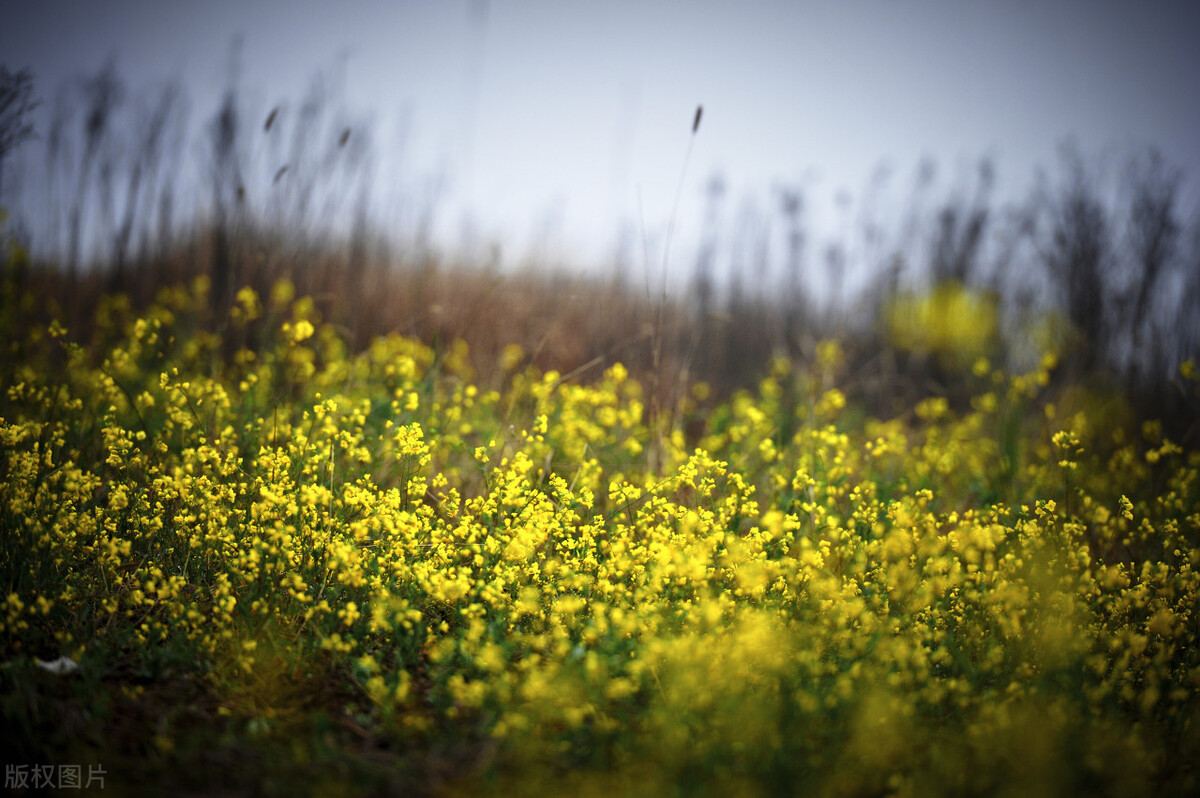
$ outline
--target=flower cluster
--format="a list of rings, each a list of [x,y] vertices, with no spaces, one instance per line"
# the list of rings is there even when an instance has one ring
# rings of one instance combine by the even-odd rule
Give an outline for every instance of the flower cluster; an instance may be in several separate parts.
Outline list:
[[[305,678],[336,677],[376,732],[418,748],[454,738],[495,752],[463,786],[501,790],[684,789],[918,794],[1047,789],[1072,792],[1107,784],[1197,786],[1185,754],[1196,752],[1200,685],[1200,461],[1148,425],[1139,438],[1053,406],[1046,395],[1052,357],[1030,374],[1008,376],[976,357],[977,398],[967,408],[930,398],[899,420],[862,419],[836,386],[843,357],[833,342],[809,366],[779,360],[758,387],[706,412],[687,399],[667,431],[648,420],[642,387],[615,364],[592,386],[518,365],[520,352],[503,351],[503,384],[475,385],[461,349],[440,353],[402,336],[381,338],[357,355],[284,284],[266,301],[244,289],[228,322],[231,337],[258,324],[269,344],[232,351],[195,324],[206,286],[168,293],[138,317],[119,299],[105,305],[97,346],[85,350],[59,328],[26,332],[20,361],[4,367],[0,419],[0,501],[3,658],[64,653],[85,664],[94,652],[133,657],[174,650],[229,714],[267,731],[297,723]]]

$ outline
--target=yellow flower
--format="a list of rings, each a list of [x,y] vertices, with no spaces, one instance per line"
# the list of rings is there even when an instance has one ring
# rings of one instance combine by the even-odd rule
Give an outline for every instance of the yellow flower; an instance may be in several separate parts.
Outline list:
[[[291,335],[292,342],[299,343],[305,341],[313,335],[315,330],[311,322],[303,319],[293,324]]]
[[[505,373],[510,372],[517,367],[525,356],[523,348],[517,344],[509,344],[502,349],[500,357],[500,364],[501,370]]]
[[[1119,500],[1121,516],[1127,520],[1133,520],[1133,507],[1132,503],[1125,495],[1121,495],[1120,500]]]

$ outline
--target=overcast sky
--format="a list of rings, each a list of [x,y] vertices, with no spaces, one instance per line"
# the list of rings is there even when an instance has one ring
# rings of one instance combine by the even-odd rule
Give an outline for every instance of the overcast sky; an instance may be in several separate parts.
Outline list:
[[[342,66],[347,105],[374,121],[379,179],[401,185],[414,174],[445,171],[451,191],[445,215],[454,222],[469,213],[482,233],[518,250],[539,238],[592,257],[611,241],[622,218],[659,236],[670,214],[697,103],[706,109],[690,160],[676,228],[685,245],[702,225],[704,183],[719,171],[731,197],[769,197],[772,185],[804,185],[816,216],[841,191],[860,195],[877,165],[887,163],[906,181],[923,157],[933,157],[946,175],[983,155],[995,159],[1001,196],[1027,191],[1037,166],[1054,167],[1056,146],[1070,135],[1092,155],[1156,145],[1171,163],[1193,173],[1200,162],[1200,6],[1195,0],[856,0],[797,2],[560,2],[525,0],[397,2],[103,0],[99,2],[2,0],[0,59],[11,70],[30,67],[44,96],[62,82],[96,70],[111,53],[133,89],[178,76],[190,89],[194,121],[211,117],[227,79],[231,39],[242,34],[242,85],[265,106],[301,97],[315,71]],[[403,158],[392,150],[407,128]]]

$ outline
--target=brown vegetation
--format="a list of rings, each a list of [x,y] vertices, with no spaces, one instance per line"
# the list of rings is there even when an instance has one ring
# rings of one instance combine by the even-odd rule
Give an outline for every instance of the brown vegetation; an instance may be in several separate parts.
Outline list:
[[[934,166],[921,164],[899,232],[870,213],[870,196],[844,236],[816,253],[801,187],[780,186],[774,212],[747,203],[732,231],[722,229],[725,186],[719,175],[708,181],[704,231],[689,283],[669,293],[658,291],[658,262],[613,269],[609,277],[574,274],[536,264],[517,269],[475,256],[450,256],[432,244],[431,231],[439,200],[437,181],[407,211],[408,225],[385,241],[368,211],[372,131],[336,109],[335,98],[320,79],[298,106],[282,103],[265,112],[248,107],[234,80],[205,127],[202,190],[189,219],[180,221],[185,145],[186,103],[179,88],[169,84],[131,114],[124,83],[110,63],[89,79],[60,92],[47,140],[48,203],[62,218],[40,219],[30,269],[10,268],[9,279],[38,281],[68,327],[85,328],[102,294],[122,292],[144,307],[160,288],[204,275],[209,279],[213,325],[218,328],[239,287],[249,285],[263,295],[283,276],[314,298],[324,318],[344,326],[356,347],[388,331],[411,334],[443,350],[463,340],[480,381],[496,381],[504,347],[518,345],[527,361],[582,381],[620,360],[665,404],[686,383],[704,380],[717,398],[756,383],[775,354],[807,360],[822,337],[838,337],[845,343],[855,400],[884,416],[927,394],[966,399],[953,383],[963,364],[947,368],[937,352],[896,343],[886,321],[894,298],[947,283],[965,286],[995,305],[1000,327],[983,351],[995,365],[1017,368],[1047,342],[1029,340],[1030,330],[1057,317],[1064,378],[1125,395],[1142,415],[1165,418],[1180,436],[1195,435],[1195,410],[1177,387],[1179,365],[1200,351],[1200,232],[1181,202],[1183,175],[1152,152],[1133,156],[1112,186],[1072,146],[1063,147],[1060,180],[1043,179],[1022,207],[998,207],[992,198],[993,170],[988,162],[940,199],[933,197]],[[848,296],[842,283],[851,265],[872,275],[861,293]],[[29,230],[28,210],[16,204],[8,230]],[[328,233],[323,221],[341,214],[343,233]],[[100,251],[90,266],[81,253]],[[812,285],[827,284],[820,299]]]

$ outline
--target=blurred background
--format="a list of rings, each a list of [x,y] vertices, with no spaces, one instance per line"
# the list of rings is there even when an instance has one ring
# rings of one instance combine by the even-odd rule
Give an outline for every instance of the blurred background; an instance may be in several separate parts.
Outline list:
[[[482,380],[490,377],[506,344],[520,344],[525,361],[585,377],[617,359],[656,381],[707,381],[718,397],[752,383],[775,355],[809,359],[822,337],[842,338],[861,399],[881,413],[915,395],[956,393],[955,376],[981,364],[1027,369],[1051,351],[1072,379],[1127,398],[1128,411],[1183,417],[1195,410],[1179,387],[1180,367],[1200,350],[1200,134],[1200,5],[1188,0],[821,2],[353,2],[66,2],[4,3],[0,31],[0,198],[13,276],[58,292],[61,312],[83,331],[101,295],[120,291],[147,303],[160,285],[206,274],[217,327],[242,283],[265,290],[286,275],[360,346],[376,333],[403,331],[442,346],[466,339]]]

